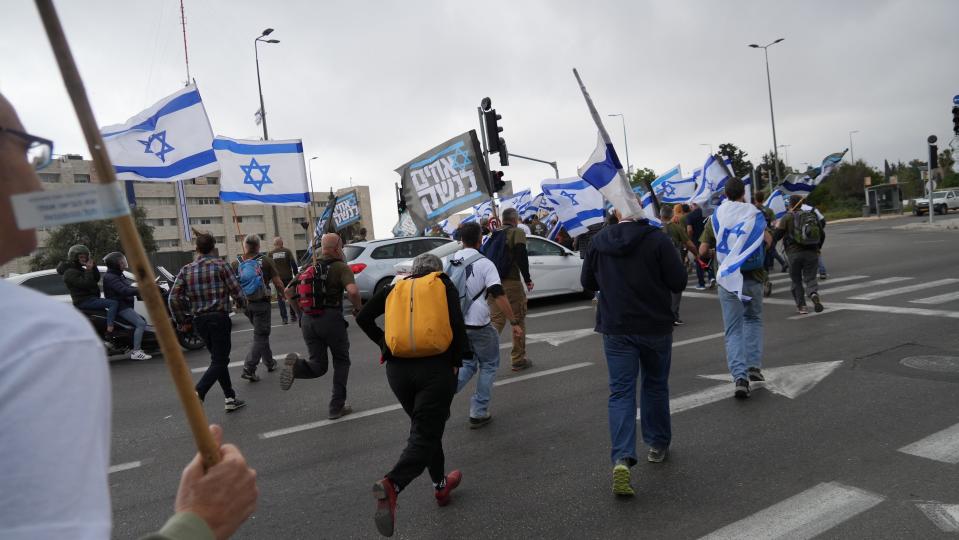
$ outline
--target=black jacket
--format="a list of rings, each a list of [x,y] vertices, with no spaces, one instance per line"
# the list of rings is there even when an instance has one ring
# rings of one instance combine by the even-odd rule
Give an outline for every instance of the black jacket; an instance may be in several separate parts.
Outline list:
[[[441,274],[441,278],[446,287],[447,304],[452,331],[452,342],[448,350],[436,356],[412,359],[404,358],[397,360],[401,362],[425,362],[441,360],[447,360],[452,367],[462,367],[462,358],[471,358],[472,356],[463,316],[459,302],[459,294],[453,284],[445,274]],[[359,326],[370,339],[380,347],[385,362],[394,359],[385,343],[385,333],[376,323],[376,319],[385,313],[386,299],[393,289],[393,285],[389,285],[383,288],[364,304],[362,309],[356,317],[356,321]]]
[[[109,269],[103,278],[103,290],[105,298],[116,300],[119,305],[118,311],[122,311],[126,309],[134,309],[134,304],[135,298],[139,297],[139,292],[137,288],[131,285],[131,281],[125,277],[121,271],[116,271]]]
[[[99,285],[100,275],[98,268],[95,264],[90,271],[77,262],[63,261],[58,265],[57,270],[58,274],[62,275],[65,283],[69,291],[74,305],[78,305],[84,301],[90,299],[97,299],[101,297],[101,293]]]
[[[686,270],[676,250],[668,236],[645,220],[634,222],[625,222],[605,227],[593,237],[581,272],[581,283],[586,290],[600,291],[595,331],[606,334],[666,335],[673,331],[673,314],[671,308],[671,294],[684,291],[687,280]]]

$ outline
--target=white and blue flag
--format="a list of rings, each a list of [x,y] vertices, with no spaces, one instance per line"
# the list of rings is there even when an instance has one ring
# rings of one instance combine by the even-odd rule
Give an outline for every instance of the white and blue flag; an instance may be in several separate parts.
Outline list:
[[[547,239],[555,241],[557,235],[559,231],[563,226],[561,222],[555,212],[552,212],[546,216],[542,221],[549,227],[549,231],[547,235]]]
[[[742,294],[743,277],[739,269],[743,264],[760,246],[764,239],[766,221],[762,212],[754,205],[750,203],[726,200],[718,207],[709,220],[716,238],[716,251],[719,264],[717,279],[718,284],[726,290],[738,295],[742,301],[748,301],[752,298]]]
[[[773,211],[776,219],[779,219],[787,213],[787,196],[779,189],[775,189],[764,202],[764,206]]]
[[[709,155],[703,167],[696,192],[689,201],[702,205],[708,201],[714,193],[722,192],[730,175],[725,163],[713,155]]]
[[[653,198],[650,193],[646,193],[641,196],[641,202],[648,220],[650,224],[659,228],[663,228],[663,223],[657,215],[653,206]]]
[[[543,191],[551,201],[559,220],[570,235],[574,237],[587,232],[588,226],[603,222],[605,218],[603,195],[589,183],[583,179],[574,177],[560,180],[543,180],[542,185]],[[630,195],[635,197],[630,190]]]
[[[500,199],[499,206],[501,212],[509,208],[515,208],[522,218],[524,218],[531,204],[532,197],[530,188],[513,194],[512,196]]]
[[[805,197],[809,195],[813,189],[821,183],[839,164],[848,150],[831,154],[824,158],[820,167],[809,170],[801,174],[788,174],[779,188],[787,195],[797,194]]]
[[[115,169],[117,178],[121,180],[152,181],[172,181],[195,178],[215,171],[220,168],[212,147],[213,133],[199,93],[195,85],[191,84],[129,119],[126,123],[101,128],[101,134]]]
[[[213,148],[221,166],[220,197],[223,202],[238,204],[261,204],[291,206],[305,206],[311,202],[303,156],[303,147],[300,139],[259,141],[249,140],[237,140],[219,136],[213,141]]]
[[[474,213],[479,219],[492,217],[493,211],[493,201],[494,200],[490,199],[482,203],[473,206]]]
[[[656,194],[660,202],[669,204],[684,203],[688,202],[696,193],[697,189],[697,174],[690,178],[682,178],[681,167],[677,165],[654,180],[651,184],[653,190]]]

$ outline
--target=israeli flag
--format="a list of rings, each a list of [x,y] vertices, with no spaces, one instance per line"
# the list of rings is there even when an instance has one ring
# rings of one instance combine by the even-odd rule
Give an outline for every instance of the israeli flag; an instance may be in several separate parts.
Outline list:
[[[653,181],[651,185],[660,202],[669,204],[684,203],[688,202],[697,192],[696,176],[689,178],[683,178],[681,172],[681,167],[677,165]]]
[[[492,199],[491,199],[477,205],[473,205],[474,214],[479,218],[490,217],[493,213],[493,203]]]
[[[310,198],[302,146],[300,139],[273,141],[237,140],[219,136],[213,141],[213,148],[221,167],[220,197],[223,202],[238,204],[262,204],[292,206],[305,206],[310,203]]]
[[[604,202],[603,195],[588,182],[580,178],[568,178],[559,180],[544,180],[542,184],[543,191],[550,199],[555,208],[555,212],[563,226],[572,237],[585,233],[590,225],[602,223],[604,219]],[[636,198],[630,190],[629,196]]]
[[[718,159],[715,155],[710,155],[707,159],[702,169],[701,178],[695,194],[691,197],[690,201],[701,205],[709,201],[713,194],[723,190],[726,182],[730,176],[724,162]]]
[[[751,301],[751,297],[742,294],[743,277],[739,268],[760,246],[763,241],[766,222],[762,212],[751,203],[726,200],[719,206],[710,219],[716,239],[716,251],[719,264],[717,281],[724,289],[738,295],[743,302]]]
[[[642,195],[641,201],[648,220],[650,224],[661,229],[663,227],[663,223],[657,215],[653,206],[653,196],[649,193]]]
[[[562,227],[562,222],[558,218],[555,212],[552,212],[544,218],[543,222],[547,224],[548,227],[551,222],[553,226],[550,226],[547,236],[548,239],[555,241],[557,235],[559,231]]]
[[[445,219],[437,223],[440,227],[443,232],[448,235],[452,235],[455,231],[456,227],[451,225],[449,219]],[[424,228],[424,235],[429,234],[432,230],[432,226]]]
[[[220,168],[212,147],[213,133],[199,93],[195,85],[191,84],[129,119],[126,123],[100,128],[106,148],[115,168],[117,178],[121,180],[150,181],[174,181],[194,178],[216,171]]]
[[[578,168],[578,173],[583,180],[597,190],[626,216],[640,219],[644,218],[642,209],[622,170],[622,166],[612,144],[606,144],[601,133],[598,138],[597,146],[585,164]]]
[[[830,175],[841,162],[848,149],[841,152],[834,153],[827,156],[822,161],[821,166],[807,171],[801,174],[793,174],[787,175],[779,189],[782,189],[786,196],[796,194],[806,197],[811,193],[811,191]]]
[[[781,189],[775,189],[764,202],[764,206],[773,211],[776,219],[779,219],[787,213],[787,197]]]
[[[515,208],[521,217],[525,217],[523,214],[527,212],[532,200],[531,192],[530,188],[513,194],[513,196],[501,199],[499,204],[501,212],[509,208]]]
[[[461,224],[463,224],[476,221],[478,220],[478,218],[476,214],[471,214],[461,220]]]

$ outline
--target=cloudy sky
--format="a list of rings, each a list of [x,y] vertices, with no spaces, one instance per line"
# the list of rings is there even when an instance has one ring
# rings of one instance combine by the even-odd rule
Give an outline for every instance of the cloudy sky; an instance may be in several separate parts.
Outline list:
[[[632,0],[612,1],[323,1],[185,0],[191,73],[200,87],[215,133],[237,138],[258,138],[254,117],[258,104],[252,40],[269,26],[281,44],[261,46],[261,70],[271,138],[303,138],[307,157],[314,157],[314,181],[318,190],[361,183],[372,187],[376,236],[385,236],[396,220],[393,169],[429,148],[478,125],[475,106],[488,95],[501,115],[509,151],[558,162],[562,176],[572,176],[595,146],[595,130],[570,69],[577,66],[602,115],[625,114],[630,163],[661,172],[679,162],[686,171],[702,165],[710,145],[733,141],[757,161],[772,145],[763,53],[746,45],[786,39],[769,49],[778,143],[788,146],[788,162],[796,168],[847,147],[853,129],[855,156],[874,164],[923,156],[925,138],[933,132],[946,142],[951,138],[951,100],[959,91],[955,55],[959,48],[959,3],[953,0],[727,1]],[[178,0],[89,0],[56,2],[100,125],[119,123],[182,86],[185,78]],[[88,154],[32,1],[4,0],[5,31],[0,39],[0,91],[12,101],[29,131],[56,140],[56,152]],[[553,176],[549,166],[514,159],[505,173],[520,190]],[[605,118],[621,157],[625,157],[620,118]]]

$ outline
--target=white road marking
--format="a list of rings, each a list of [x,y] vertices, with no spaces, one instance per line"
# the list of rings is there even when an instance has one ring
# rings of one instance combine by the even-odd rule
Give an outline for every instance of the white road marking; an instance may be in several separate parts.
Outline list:
[[[868,278],[870,276],[861,276],[858,275],[854,276],[847,276],[835,278],[831,278],[827,281],[831,283],[838,283]],[[787,280],[782,283],[772,282],[774,289],[773,294],[784,293],[782,292],[789,293],[790,289],[785,287],[781,288],[774,286],[778,285],[786,285],[791,283],[791,280]],[[823,280],[819,280],[820,286],[823,282]]]
[[[914,279],[910,277],[891,277],[871,281],[838,287],[828,287],[819,289],[820,294],[832,294],[854,290],[889,284]]]
[[[914,300],[910,303],[933,305],[959,300],[959,292],[951,292],[953,293],[948,293],[931,297]]]
[[[588,309],[592,309],[591,304],[586,306],[580,306],[549,311],[533,313],[531,314],[528,313],[526,316],[527,319],[531,318],[535,318],[548,316],[552,315],[572,312],[584,310]]]
[[[268,439],[319,428],[340,423],[403,409],[400,404],[395,404],[364,411],[355,412],[335,420],[322,420],[258,434],[260,439]],[[494,382],[494,386],[499,386],[568,371],[592,365],[590,361],[527,374],[515,377],[511,377]]]
[[[693,344],[714,339],[722,337],[725,335],[723,332],[707,335],[695,338],[692,338],[672,343],[672,347],[674,348],[686,345]]]
[[[955,464],[959,463],[959,423],[948,428],[933,434],[916,442],[900,448],[899,451],[908,454],[933,460],[951,464]]]
[[[862,279],[866,279],[870,276],[860,275],[853,275],[851,276],[835,277],[831,277],[827,280],[817,280],[820,285],[827,281],[830,284],[834,283],[838,283],[857,280]]]
[[[959,279],[953,278],[947,278],[934,281],[916,284],[914,285],[879,291],[852,297],[849,299],[858,300],[872,300],[889,296],[904,294],[921,290],[928,288],[936,287],[953,284],[959,282]]]
[[[786,539],[797,540],[813,538],[882,502],[884,497],[861,489],[833,482],[818,485],[705,536],[701,540],[735,539],[739,540],[762,539]]]
[[[916,505],[929,519],[935,523],[938,528],[944,532],[951,533],[959,532],[959,505],[950,505],[932,502],[926,503],[917,503]]]
[[[251,332],[255,329],[251,328],[246,329],[236,330],[231,332],[232,334],[248,332]],[[290,326],[288,325],[280,324],[278,325],[273,325],[269,328],[277,328],[285,326]]]
[[[898,315],[913,315],[950,318],[959,319],[959,311],[940,310],[932,309],[852,303],[835,303],[826,301],[825,304],[828,309],[838,309]],[[791,300],[772,298],[764,298],[762,303],[771,305],[794,306],[794,302]],[[692,293],[684,293],[684,297],[697,298],[718,299],[717,295],[694,292]]]
[[[531,373],[524,375],[501,379],[494,382],[494,386],[499,386],[527,380],[549,375],[559,373],[593,365],[592,361],[579,363]]]
[[[227,367],[230,368],[241,367],[244,365],[244,361],[236,361],[228,364]],[[208,368],[208,366],[204,367],[195,368],[191,369],[191,373],[204,373]],[[274,355],[273,359],[279,362],[285,359],[286,355],[282,354],[280,355]]]
[[[844,308],[836,308],[829,306],[823,312],[815,313],[814,311],[807,314],[799,314],[786,318],[789,320],[793,320],[806,319],[810,318],[829,314],[839,312],[844,310]]]
[[[108,470],[108,474],[111,474],[128,470],[140,467],[143,465],[143,461],[134,461],[110,466]]]

